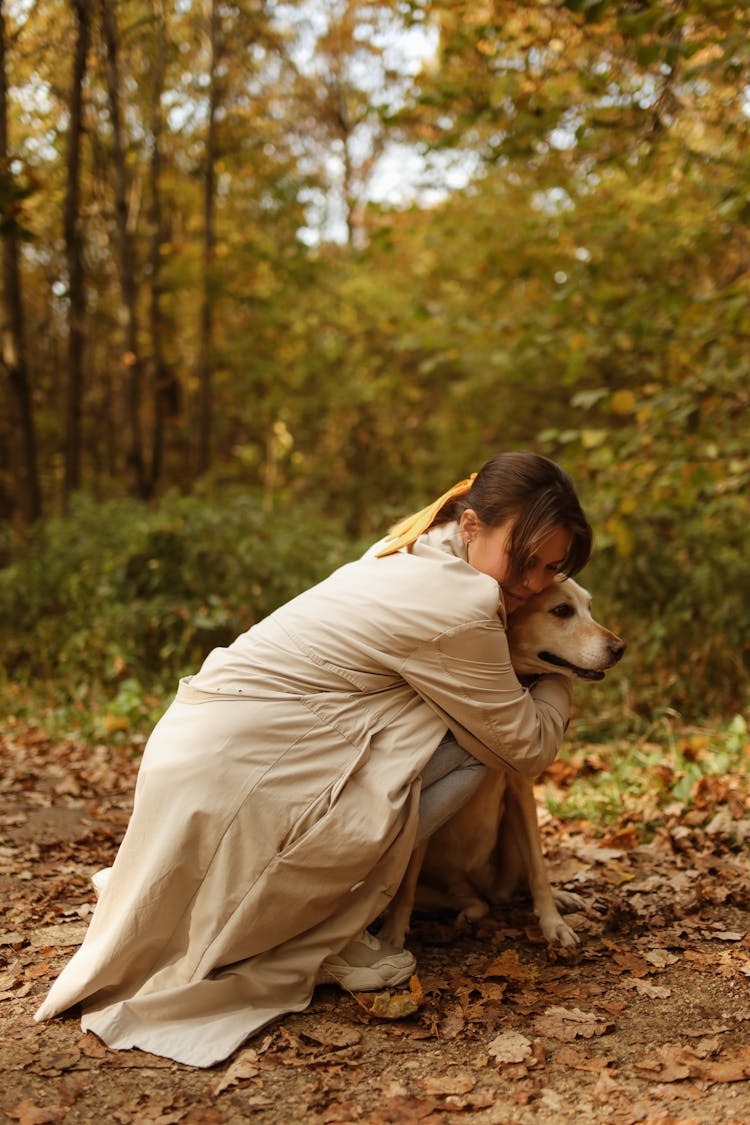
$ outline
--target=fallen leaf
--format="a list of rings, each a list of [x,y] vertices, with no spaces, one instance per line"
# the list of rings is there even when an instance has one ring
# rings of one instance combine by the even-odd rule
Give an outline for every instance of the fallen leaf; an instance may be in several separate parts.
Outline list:
[[[361,1042],[362,1035],[359,1029],[323,1020],[310,1029],[305,1029],[300,1033],[303,1037],[326,1046],[337,1047],[346,1047],[353,1046]]]
[[[54,925],[40,928],[30,935],[30,943],[33,948],[51,948],[76,946],[81,944],[88,929],[87,924],[73,923]]]
[[[592,1056],[575,1047],[564,1047],[555,1053],[554,1060],[556,1064],[578,1070],[595,1073],[601,1072],[614,1063],[615,1059],[598,1056]]]
[[[414,1097],[405,1097],[397,1096],[387,1099],[383,1107],[368,1119],[368,1125],[390,1125],[396,1121],[401,1125],[410,1125],[425,1122],[436,1122],[445,1120],[442,1114],[437,1113],[441,1108],[438,1102],[433,1098],[422,1099]]]
[[[482,971],[483,977],[494,977],[521,982],[529,981],[533,976],[533,968],[521,962],[514,950],[507,950],[499,957],[490,962]]]
[[[23,1125],[48,1125],[55,1122],[61,1121],[68,1112],[66,1108],[56,1107],[41,1107],[26,1099],[13,1109],[6,1110],[7,1116]]]
[[[633,976],[642,976],[649,972],[650,970],[645,958],[639,956],[628,952],[619,952],[614,955],[613,960],[618,966],[624,970],[631,972]]]
[[[446,1040],[450,1040],[456,1038],[464,1029],[466,1020],[460,1004],[456,1002],[447,1008],[446,1013],[439,1018],[438,1029],[441,1039]]]
[[[499,1063],[519,1063],[532,1056],[532,1046],[530,1040],[517,1031],[509,1030],[498,1035],[488,1046],[488,1053]]]
[[[336,1123],[342,1123],[342,1125],[350,1125],[360,1117],[360,1113],[358,1108],[353,1101],[331,1103],[325,1110],[320,1119],[323,1125],[336,1125]],[[264,1104],[272,1104],[268,1102]]]
[[[726,1050],[720,1059],[714,1060],[707,1060],[696,1065],[691,1071],[691,1077],[718,1083],[724,1083],[742,1081],[750,1078],[750,1045],[741,1048],[733,1054]]]
[[[570,1042],[580,1037],[589,1038],[602,1035],[613,1028],[614,1024],[592,1012],[585,1012],[579,1009],[567,1009],[559,1006],[547,1009],[544,1014],[536,1019],[536,1025],[541,1034],[545,1034],[565,1042]]]
[[[476,1084],[475,1078],[465,1072],[457,1072],[425,1078],[419,1083],[429,1095],[461,1095],[470,1092]]]
[[[241,1082],[255,1077],[259,1074],[258,1057],[257,1053],[253,1048],[242,1051],[220,1079],[213,1085],[213,1093],[217,1095],[228,1089],[237,1085]]]
[[[648,997],[654,999],[665,999],[672,995],[671,989],[665,986],[660,986],[654,985],[649,981],[634,978],[632,979],[623,979],[621,983],[625,987],[633,988],[639,995]]]
[[[645,960],[650,964],[661,969],[677,962],[679,958],[665,949],[651,949],[645,956]]]
[[[365,993],[355,993],[354,995],[360,1005],[371,1015],[381,1019],[394,1020],[405,1018],[416,1013],[424,1002],[424,996],[418,976],[414,974],[410,979],[409,991],[394,992],[387,990],[377,994]]]

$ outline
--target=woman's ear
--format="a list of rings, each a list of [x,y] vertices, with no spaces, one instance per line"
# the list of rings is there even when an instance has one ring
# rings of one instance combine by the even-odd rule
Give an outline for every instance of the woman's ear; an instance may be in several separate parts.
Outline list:
[[[463,511],[459,520],[459,526],[465,543],[470,543],[478,531],[480,524],[479,518],[474,510],[469,508]]]

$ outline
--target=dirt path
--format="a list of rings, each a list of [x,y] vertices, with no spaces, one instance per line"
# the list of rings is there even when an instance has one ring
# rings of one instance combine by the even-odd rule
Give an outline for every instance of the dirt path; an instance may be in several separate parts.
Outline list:
[[[371,1017],[356,997],[320,988],[309,1010],[272,1025],[223,1065],[202,1072],[135,1051],[111,1052],[70,1017],[39,1026],[31,1019],[38,1002],[81,938],[91,909],[90,874],[110,861],[127,822],[137,761],[129,750],[55,743],[32,731],[20,731],[0,742],[6,768],[2,787],[0,883],[4,911],[0,929],[0,1119],[36,1125],[47,1122],[190,1123],[317,1123],[481,1125],[580,1125],[584,1122],[660,1125],[748,1125],[750,1111],[750,855],[747,845],[730,849],[721,822],[738,815],[729,805],[713,808],[710,828],[665,816],[665,827],[648,846],[639,843],[631,826],[604,839],[582,826],[547,821],[543,833],[554,879],[585,898],[586,913],[567,916],[582,940],[574,954],[548,951],[524,903],[493,914],[472,931],[457,934],[449,918],[419,917],[409,943],[417,956],[423,1000],[417,1013],[395,1022]]]

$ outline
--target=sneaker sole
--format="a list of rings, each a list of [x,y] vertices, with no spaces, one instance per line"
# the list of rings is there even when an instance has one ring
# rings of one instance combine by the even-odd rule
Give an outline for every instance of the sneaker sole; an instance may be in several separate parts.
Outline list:
[[[345,990],[354,992],[365,991],[377,991],[400,984],[409,979],[416,969],[416,960],[412,957],[408,965],[394,966],[387,969],[361,966],[322,966],[316,981],[317,984],[334,984]]]

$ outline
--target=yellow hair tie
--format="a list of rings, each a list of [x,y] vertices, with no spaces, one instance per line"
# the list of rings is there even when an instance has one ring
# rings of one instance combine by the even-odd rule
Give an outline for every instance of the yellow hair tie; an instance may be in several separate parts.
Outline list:
[[[470,477],[458,483],[425,508],[407,517],[393,526],[387,535],[388,545],[378,553],[376,557],[381,558],[396,552],[402,548],[411,546],[422,533],[429,529],[438,514],[444,505],[452,499],[466,494],[470,489],[476,477],[477,473],[472,473]]]

